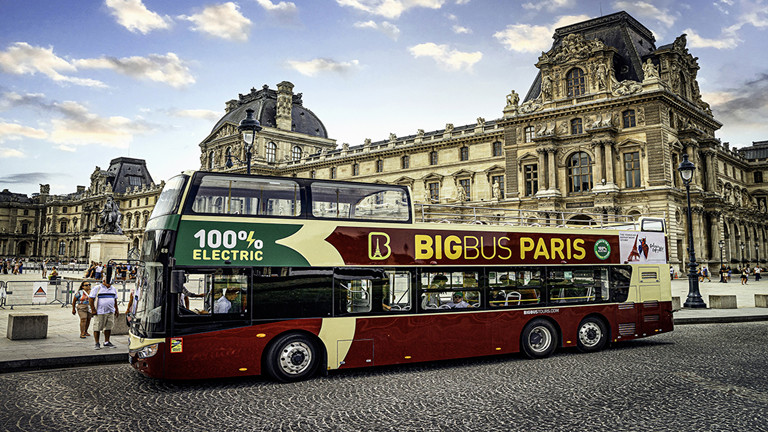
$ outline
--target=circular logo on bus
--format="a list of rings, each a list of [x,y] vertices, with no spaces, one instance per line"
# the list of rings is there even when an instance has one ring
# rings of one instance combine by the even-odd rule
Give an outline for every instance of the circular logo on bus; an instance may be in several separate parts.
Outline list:
[[[600,239],[595,243],[594,250],[595,254],[599,259],[603,260],[607,259],[610,255],[611,249],[610,245],[608,241],[604,239]]]

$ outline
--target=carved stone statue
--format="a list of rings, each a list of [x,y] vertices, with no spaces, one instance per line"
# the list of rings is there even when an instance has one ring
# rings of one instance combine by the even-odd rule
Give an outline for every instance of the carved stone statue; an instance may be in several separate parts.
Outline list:
[[[550,77],[545,75],[542,79],[541,88],[541,93],[543,100],[547,100],[551,99],[552,95],[552,82]]]
[[[604,90],[606,87],[606,69],[604,64],[600,63],[597,68],[596,74],[597,76],[597,81],[599,90]]]
[[[651,79],[655,79],[659,78],[658,71],[656,67],[653,63],[651,59],[647,59],[647,61],[643,65],[644,81]]]
[[[110,234],[123,234],[120,224],[122,217],[117,203],[114,201],[112,196],[108,196],[104,206],[100,213],[98,227],[101,228],[103,233]]]
[[[516,92],[515,90],[512,90],[510,94],[506,97],[507,104],[505,105],[508,107],[517,107],[519,103],[519,96]]]
[[[497,200],[498,200],[502,199],[500,190],[500,186],[498,181],[494,181],[492,187],[492,196]]]
[[[463,202],[467,200],[467,198],[465,190],[463,186],[459,184],[458,186],[457,184],[457,200],[461,202]]]

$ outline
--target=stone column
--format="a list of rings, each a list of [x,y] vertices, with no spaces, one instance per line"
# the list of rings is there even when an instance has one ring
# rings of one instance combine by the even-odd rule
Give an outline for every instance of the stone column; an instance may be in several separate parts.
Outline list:
[[[595,169],[593,172],[593,185],[597,186],[602,184],[602,180],[606,177],[603,177],[603,158],[602,151],[603,143],[598,141],[599,142],[592,142],[591,144],[595,157]]]
[[[606,181],[608,185],[614,184],[614,174],[613,151],[612,147],[614,142],[610,141],[605,143],[605,169]]]
[[[546,176],[547,171],[546,162],[546,150],[542,148],[537,148],[538,158],[538,176],[540,184],[540,190],[545,190],[549,189],[548,180]]]
[[[550,147],[546,149],[548,156],[548,188],[553,191],[558,190],[557,183],[555,158],[557,151],[554,147]]]

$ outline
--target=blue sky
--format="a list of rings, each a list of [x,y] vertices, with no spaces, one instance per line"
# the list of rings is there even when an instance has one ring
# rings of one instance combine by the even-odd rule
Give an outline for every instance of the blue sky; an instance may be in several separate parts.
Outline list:
[[[386,140],[390,132],[400,136],[444,128],[446,123],[462,125],[501,117],[506,95],[513,89],[524,96],[535,76],[538,55],[550,48],[554,28],[625,9],[654,33],[658,47],[686,32],[689,51],[700,59],[699,83],[704,98],[724,126],[715,136],[737,148],[768,138],[768,63],[764,44],[768,34],[768,0],[657,1],[521,0],[241,0],[237,1],[85,0],[0,0],[0,188],[28,194],[39,191],[38,183],[49,183],[54,194],[74,192],[77,185],[87,185],[95,165],[105,169],[113,158],[123,156],[143,158],[157,183],[185,169],[199,169],[199,144],[223,114],[225,102],[262,85],[289,80],[338,143],[361,144],[365,139]]]

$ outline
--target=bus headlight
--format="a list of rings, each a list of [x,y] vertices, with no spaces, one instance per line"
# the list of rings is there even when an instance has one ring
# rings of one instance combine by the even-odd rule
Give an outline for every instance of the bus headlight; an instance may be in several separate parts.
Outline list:
[[[148,358],[153,356],[157,354],[158,350],[159,344],[153,344],[142,348],[135,351],[138,355],[139,358]]]

